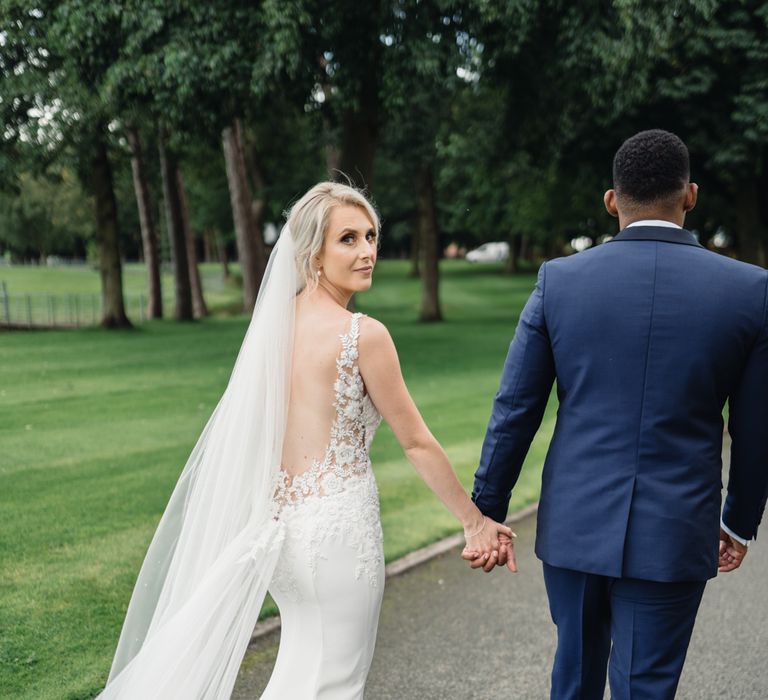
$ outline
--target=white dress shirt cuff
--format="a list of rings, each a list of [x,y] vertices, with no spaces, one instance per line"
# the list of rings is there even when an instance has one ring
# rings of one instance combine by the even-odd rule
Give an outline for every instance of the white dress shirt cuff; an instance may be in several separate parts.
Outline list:
[[[750,541],[743,538],[736,534],[726,526],[721,518],[721,527],[731,538],[740,543],[746,546],[749,546]]]

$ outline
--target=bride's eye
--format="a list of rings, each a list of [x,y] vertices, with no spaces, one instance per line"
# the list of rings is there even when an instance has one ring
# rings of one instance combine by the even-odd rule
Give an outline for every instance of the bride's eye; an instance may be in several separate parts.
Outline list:
[[[341,238],[341,242],[344,243],[349,243],[353,241],[355,237],[351,234],[346,234]]]

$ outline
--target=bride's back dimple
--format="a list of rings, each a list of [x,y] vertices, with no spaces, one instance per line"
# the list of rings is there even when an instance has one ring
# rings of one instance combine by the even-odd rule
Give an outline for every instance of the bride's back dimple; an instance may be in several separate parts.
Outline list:
[[[329,442],[330,434],[336,415],[334,404],[334,386],[338,376],[336,361],[341,351],[341,336],[349,331],[351,314],[343,312],[329,316],[308,310],[302,311],[297,308],[288,418],[282,456],[282,468],[290,475],[301,474],[312,466],[313,460],[322,461]]]

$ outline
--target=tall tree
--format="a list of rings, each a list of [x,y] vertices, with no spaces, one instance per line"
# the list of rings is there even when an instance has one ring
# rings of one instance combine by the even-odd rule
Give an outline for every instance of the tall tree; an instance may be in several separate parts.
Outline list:
[[[122,289],[122,268],[118,241],[119,237],[117,207],[114,191],[112,169],[107,150],[105,128],[101,134],[96,134],[89,140],[92,150],[89,175],[83,174],[83,179],[90,178],[90,185],[95,198],[96,212],[96,235],[98,243],[102,298],[102,326],[111,328],[131,326],[125,313]]]
[[[16,79],[4,80],[0,88],[4,115],[11,127],[11,138],[35,139],[40,145],[44,163],[59,159],[70,160],[84,186],[93,194],[102,286],[102,325],[109,328],[131,326],[124,309],[119,241],[119,228],[109,151],[110,134],[107,128],[113,107],[104,90],[105,75],[122,43],[120,3],[101,3],[97,7],[83,0],[38,3],[32,10],[28,4],[14,0],[4,0],[0,17],[0,61],[5,75],[15,75]]]
[[[441,255],[440,236],[438,228],[436,210],[433,166],[432,162],[424,162],[417,172],[416,183],[418,198],[418,243],[420,255],[422,286],[422,295],[420,313],[420,321],[442,321],[442,313],[439,300],[439,260]]]
[[[148,290],[147,317],[151,319],[162,318],[163,312],[160,266],[160,259],[157,234],[154,218],[153,207],[146,170],[146,160],[138,127],[129,124],[126,128],[126,134],[131,150],[131,161],[133,181],[139,216],[142,238],[144,260],[147,268]]]
[[[158,144],[166,217],[166,227],[171,248],[175,285],[175,302],[174,319],[179,320],[192,320],[194,316],[193,312],[190,273],[187,251],[187,243],[184,224],[181,198],[178,184],[178,160],[176,155],[168,145],[164,129],[160,128]]]
[[[373,189],[374,163],[381,127],[381,91],[383,48],[381,35],[386,32],[390,19],[385,9],[388,4],[378,0],[362,3],[350,0],[340,2],[335,15],[337,24],[329,32],[331,63],[325,62],[326,75],[333,65],[327,79],[331,79],[339,92],[331,99],[338,103],[337,111],[341,129],[339,167],[337,178],[350,178],[358,186]]]
[[[549,230],[535,235],[555,240],[578,228],[604,227],[605,218],[599,195],[610,185],[610,160],[620,142],[639,129],[661,127],[679,131],[683,137],[696,118],[675,119],[673,115],[692,108],[685,95],[698,91],[707,70],[693,78],[689,69],[696,71],[682,46],[704,50],[713,43],[702,34],[710,26],[715,7],[727,4],[701,0],[691,0],[678,6],[634,0],[594,1],[567,4],[558,0],[543,0],[537,3],[516,2],[500,4],[473,2],[473,32],[484,49],[478,54],[477,71],[483,86],[497,91],[503,136],[496,141],[496,163],[512,163],[528,184],[513,176],[505,189],[510,198],[523,196],[533,183],[532,201],[540,201],[543,193],[554,216],[540,217],[540,224]],[[713,93],[709,105],[698,104],[698,118],[706,121],[721,102]],[[665,72],[677,87],[674,99],[662,78]],[[710,153],[723,150],[712,141]],[[686,140],[695,148],[696,138]]]
[[[131,0],[126,18],[128,38],[126,49],[112,72],[113,86],[129,100],[148,100],[157,119],[162,117],[181,154],[201,141],[209,143],[218,138],[225,155],[235,228],[246,247],[238,250],[248,258],[240,261],[244,283],[244,308],[251,310],[266,264],[266,256],[257,221],[253,218],[250,187],[248,182],[241,123],[255,101],[253,83],[261,49],[263,8],[242,0],[216,6],[198,1],[182,4],[152,3],[148,5],[140,0]]]
[[[234,120],[232,125],[225,128],[222,135],[224,153],[236,235],[237,245],[243,283],[245,311],[250,311],[254,308],[259,288],[266,266],[263,240],[257,227],[252,204],[252,196],[247,176],[241,125],[239,120]]]
[[[345,181],[348,177],[355,185],[373,190],[375,156],[379,143],[385,111],[382,99],[383,66],[385,47],[383,37],[390,35],[397,4],[378,0],[362,3],[352,0],[335,0],[330,3],[317,0],[303,0],[287,3],[276,0],[266,0],[261,6],[263,35],[271,40],[264,43],[254,72],[255,90],[259,93],[270,90],[281,92],[290,84],[290,92],[310,109],[321,112],[325,139],[327,168],[331,177]]]
[[[708,4],[707,12],[680,14],[678,30],[667,52],[651,65],[651,78],[655,88],[631,115],[635,123],[652,119],[668,124],[682,135],[691,148],[696,177],[707,182],[702,191],[702,205],[706,206],[708,197],[716,195],[722,223],[735,235],[739,256],[744,260],[764,266],[768,265],[768,130],[768,5],[765,0],[729,0]]]
[[[383,88],[386,99],[389,122],[388,148],[400,156],[404,177],[415,193],[416,233],[422,284],[421,321],[438,321],[442,319],[439,297],[439,262],[442,247],[438,221],[438,205],[440,193],[436,191],[436,173],[439,168],[438,143],[451,128],[451,106],[458,92],[464,89],[465,75],[472,57],[464,14],[451,3],[440,0],[400,0],[397,4],[390,35],[385,40],[389,47],[386,53]]]
[[[191,222],[187,194],[181,170],[177,168],[177,187],[180,200],[188,266],[194,317],[201,318],[208,315],[208,310],[205,302],[199,268],[195,237]]]

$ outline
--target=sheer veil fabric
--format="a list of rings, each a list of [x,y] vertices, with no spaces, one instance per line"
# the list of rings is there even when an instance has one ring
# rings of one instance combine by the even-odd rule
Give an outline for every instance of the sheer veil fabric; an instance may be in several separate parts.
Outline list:
[[[272,492],[280,463],[287,416],[297,280],[293,241],[286,225],[273,251],[251,320],[225,392],[208,421],[181,474],[147,552],[132,595],[107,684],[98,698],[128,700],[163,698],[219,700],[230,697],[240,665],[268,587],[285,535],[282,524],[275,519]]]

